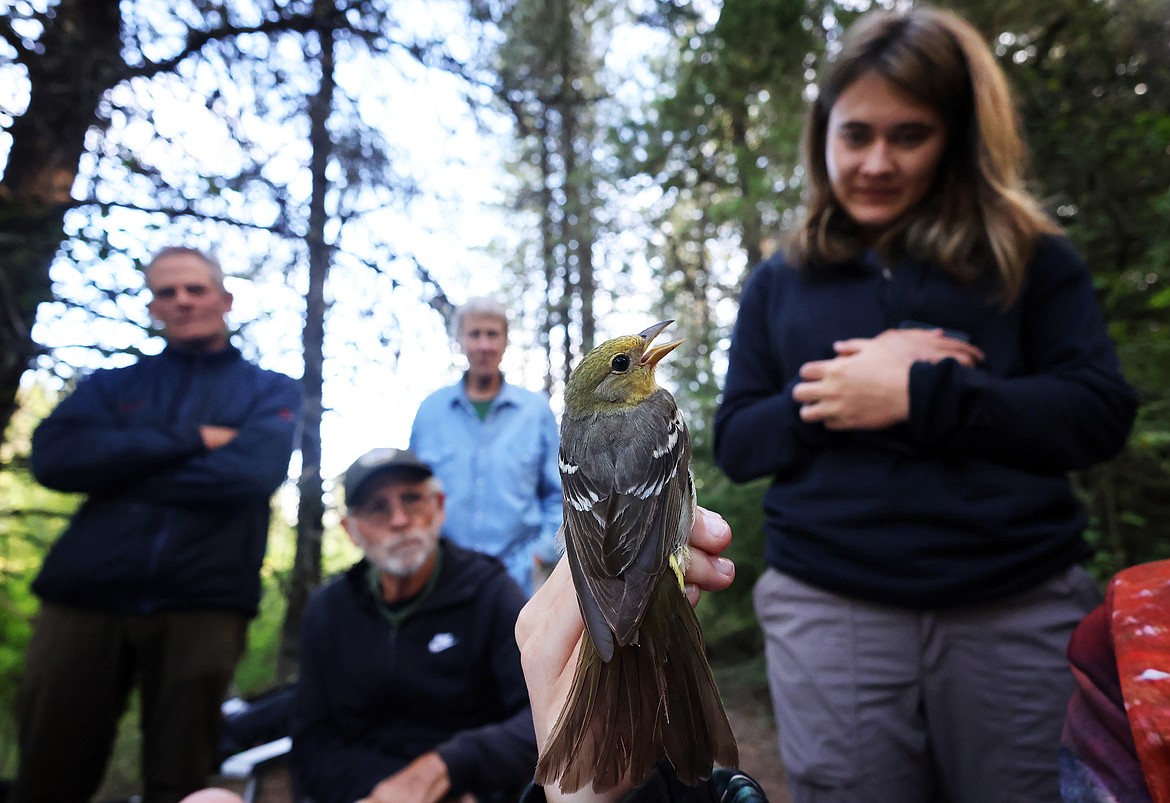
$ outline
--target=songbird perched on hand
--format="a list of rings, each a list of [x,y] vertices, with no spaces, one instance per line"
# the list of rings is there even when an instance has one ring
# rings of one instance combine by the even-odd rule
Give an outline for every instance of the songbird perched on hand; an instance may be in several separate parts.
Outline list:
[[[599,793],[623,783],[639,784],[665,755],[681,780],[693,785],[709,777],[715,764],[737,766],[738,750],[706,657],[699,623],[683,591],[682,579],[695,508],[688,429],[671,394],[655,384],[655,367],[681,340],[650,347],[651,341],[673,321],[663,321],[639,334],[611,339],[591,351],[571,374],[566,388],[560,450],[566,554],[586,627],[569,695],[535,771],[537,784],[559,783],[561,791],[571,794],[589,783]]]

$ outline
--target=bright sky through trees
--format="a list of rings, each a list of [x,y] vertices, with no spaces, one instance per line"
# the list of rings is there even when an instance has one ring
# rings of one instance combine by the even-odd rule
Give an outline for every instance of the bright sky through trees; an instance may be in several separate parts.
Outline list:
[[[404,53],[380,61],[360,54],[337,69],[338,84],[357,100],[358,112],[392,144],[395,169],[416,181],[420,196],[407,208],[371,207],[361,225],[348,227],[340,247],[348,254],[362,254],[369,232],[380,232],[399,254],[427,266],[456,302],[501,287],[500,264],[485,251],[505,228],[495,210],[501,201],[499,166],[505,124],[481,109],[478,128],[462,95],[467,88],[451,75],[424,69]],[[96,342],[113,349],[136,346],[149,353],[162,349],[161,338],[141,343],[147,297],[135,264],[160,247],[177,241],[211,248],[224,264],[236,302],[230,321],[247,326],[243,340],[263,365],[299,376],[304,277],[264,268],[266,239],[224,230],[204,229],[188,221],[147,230],[141,210],[151,200],[137,197],[138,208],[111,207],[102,223],[114,253],[104,260],[84,242],[92,221],[85,211],[73,212],[67,226],[74,237],[64,258],[58,259],[51,273],[63,303],[43,305],[33,337],[56,352],[65,373],[132,361],[129,355],[106,357],[90,349]],[[440,316],[421,301],[407,261],[379,274],[343,254],[334,267],[329,288],[333,302],[326,356],[342,370],[327,370],[323,440],[326,477],[341,471],[354,456],[373,445],[405,445],[413,412],[425,394],[459,375]],[[208,70],[196,69],[154,79],[149,86],[133,81],[113,90],[118,107],[150,106],[158,133],[142,118],[115,112],[108,137],[142,158],[166,162],[165,148],[177,146],[192,163],[227,168],[242,156],[222,118],[204,104]],[[300,132],[256,117],[235,119],[252,141],[275,143],[265,166],[272,181],[299,181],[306,145]],[[455,3],[400,3],[404,21],[436,36],[445,25],[454,54],[465,56],[448,32],[458,30]],[[92,154],[85,159],[74,192],[75,197],[127,204],[119,178],[100,175],[103,168]],[[1,82],[0,113],[20,113],[27,103],[27,89],[11,71]],[[526,385],[540,381],[525,369],[519,349],[509,358],[508,374]],[[50,374],[40,370],[25,380],[54,383]],[[236,204],[257,204],[253,198],[239,198]],[[254,271],[254,279],[229,278]]]
[[[395,171],[413,180],[419,192],[409,206],[385,203],[370,193],[370,202],[338,236],[339,252],[326,290],[334,304],[327,326],[323,474],[334,477],[357,455],[374,445],[405,445],[414,410],[427,393],[456,379],[462,367],[437,313],[423,302],[426,293],[411,266],[414,261],[426,267],[456,304],[473,295],[508,293],[510,255],[520,247],[518,225],[501,211],[508,190],[502,166],[511,143],[509,121],[488,109],[489,96],[449,74],[425,68],[400,49],[378,57],[352,50],[339,64],[335,76],[362,120],[383,134]],[[159,247],[179,242],[211,248],[224,264],[236,302],[231,321],[244,329],[240,344],[263,365],[299,376],[305,270],[291,245],[265,233],[279,209],[265,197],[225,191],[219,194],[225,214],[246,214],[256,221],[255,229],[202,225],[197,219],[148,214],[156,200],[112,154],[126,152],[181,184],[180,170],[194,166],[206,177],[235,169],[258,152],[266,179],[307,195],[306,140],[294,125],[252,111],[290,101],[261,95],[262,86],[224,80],[214,64],[189,59],[175,74],[124,83],[113,90],[110,131],[94,138],[74,188],[74,197],[108,204],[96,220],[92,204],[71,213],[66,223],[70,238],[51,271],[59,301],[42,305],[33,337],[54,351],[59,374],[130,362],[131,355],[104,356],[90,347],[99,343],[105,351],[137,347],[150,354],[163,348],[158,337],[142,343],[146,296],[137,266]],[[606,246],[606,260],[631,266],[630,290],[599,300],[599,334],[604,337],[649,326],[653,292],[641,254],[645,235],[636,208],[658,188],[644,188],[627,202],[626,229]],[[397,23],[411,34],[441,40],[454,58],[465,59],[472,53],[461,2],[413,0],[396,4]],[[503,369],[511,382],[539,388],[545,371],[542,354],[530,352],[531,333],[520,313]],[[647,77],[636,65],[656,43],[626,31],[609,57],[615,74]],[[20,114],[28,98],[19,75],[3,75],[0,113]],[[252,46],[291,64],[303,57],[296,37]],[[289,70],[296,91],[311,91],[314,82]],[[103,256],[90,245],[99,230],[111,252]],[[42,369],[25,379],[53,384],[53,375]],[[170,12],[138,6],[142,19]],[[622,91],[637,95],[637,80],[627,80]],[[468,93],[480,103],[474,115],[465,100]],[[542,301],[525,297],[530,313]]]

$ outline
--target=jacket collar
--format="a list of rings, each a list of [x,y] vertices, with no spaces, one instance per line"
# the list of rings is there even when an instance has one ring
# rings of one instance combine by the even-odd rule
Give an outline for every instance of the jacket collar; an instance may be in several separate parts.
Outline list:
[[[477,597],[482,586],[488,575],[481,565],[477,566],[480,556],[454,544],[444,537],[439,538],[440,557],[436,565],[436,575],[431,592],[412,613],[416,613],[463,602]],[[346,571],[343,581],[350,585],[362,607],[372,612],[377,612],[379,608],[369,581],[370,563],[363,558]]]
[[[491,401],[492,410],[502,406],[509,405],[515,406],[518,402],[516,386],[511,385],[501,374],[501,387],[497,394]],[[466,392],[466,372],[456,384],[452,386],[453,392],[450,398],[449,402],[452,407],[463,406],[468,410],[472,410],[472,404]]]
[[[235,346],[230,344],[224,349],[214,352],[196,352],[186,351],[176,346],[168,344],[160,355],[167,359],[184,363],[225,363],[235,360],[242,359],[242,354]]]

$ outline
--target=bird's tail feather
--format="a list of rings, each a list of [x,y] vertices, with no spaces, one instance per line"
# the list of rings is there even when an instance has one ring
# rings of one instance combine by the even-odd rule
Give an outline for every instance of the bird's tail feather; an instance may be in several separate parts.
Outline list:
[[[694,785],[709,777],[715,764],[734,767],[738,764],[738,750],[706,657],[698,621],[672,573],[666,573],[659,581],[641,629],[639,644],[618,645],[611,661],[603,663],[587,632],[584,638],[570,695],[536,768],[536,782],[543,785],[558,781],[562,792],[571,793],[590,783],[597,793],[612,789],[626,779],[636,785],[646,778],[662,755],[670,761],[681,781]]]

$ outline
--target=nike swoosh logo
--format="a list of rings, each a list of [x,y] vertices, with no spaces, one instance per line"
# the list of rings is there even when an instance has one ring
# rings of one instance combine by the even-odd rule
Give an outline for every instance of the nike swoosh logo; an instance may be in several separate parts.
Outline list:
[[[435,654],[448,650],[458,642],[452,633],[446,632],[434,634],[428,645],[428,649],[430,653]]]

